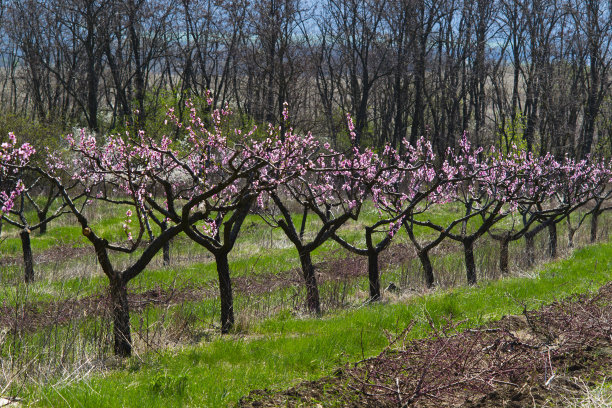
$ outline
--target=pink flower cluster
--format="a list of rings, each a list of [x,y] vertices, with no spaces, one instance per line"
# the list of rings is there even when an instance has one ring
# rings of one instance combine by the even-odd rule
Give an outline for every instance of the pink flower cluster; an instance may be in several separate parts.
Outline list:
[[[4,142],[0,144],[0,216],[4,213],[8,212],[14,207],[15,201],[25,189],[25,185],[19,177],[20,170],[29,163],[31,156],[35,153],[35,149],[29,143],[25,143],[20,146],[17,145],[17,138],[12,132],[8,134],[8,142]]]
[[[456,150],[449,149],[443,157],[435,156],[430,142],[421,137],[413,146],[404,140],[401,151],[386,145],[381,152],[355,145],[346,151],[336,151],[327,143],[321,143],[312,134],[298,135],[292,130],[270,125],[263,131],[256,127],[246,130],[231,126],[232,112],[228,105],[211,111],[207,117],[201,117],[189,100],[186,105],[188,118],[184,121],[170,108],[166,120],[175,126],[174,136],[152,137],[143,131],[100,137],[81,131],[78,136],[66,136],[72,155],[65,161],[55,156],[47,160],[56,176],[65,175],[80,185],[89,199],[99,199],[131,205],[142,230],[152,210],[160,212],[163,218],[178,224],[195,211],[206,211],[198,230],[210,237],[218,233],[219,227],[210,217],[212,213],[232,211],[241,197],[254,196],[260,209],[266,211],[272,209],[271,192],[277,197],[287,197],[321,214],[347,214],[356,219],[365,201],[371,201],[381,215],[390,215],[389,234],[395,234],[408,211],[428,208],[432,203],[463,202],[480,209],[494,202],[501,203],[504,212],[511,212],[522,206],[554,202],[561,205],[583,202],[611,181],[610,163],[574,160],[567,157],[559,160],[551,155],[537,157],[515,149],[506,155],[473,147],[465,133]],[[5,178],[27,163],[34,150],[27,143],[18,148],[13,134],[0,147],[0,174]],[[7,212],[24,187],[22,183],[13,183],[10,190],[0,192],[2,211]],[[129,241],[135,241],[130,231],[132,210],[126,216],[123,228]],[[347,115],[347,127],[352,140],[356,137],[351,116]],[[282,116],[286,123],[289,117],[288,105],[284,103]]]

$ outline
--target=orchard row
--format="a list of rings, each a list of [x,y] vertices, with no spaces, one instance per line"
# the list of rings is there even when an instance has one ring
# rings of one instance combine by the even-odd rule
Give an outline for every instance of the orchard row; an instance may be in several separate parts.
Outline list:
[[[189,102],[190,119],[182,123],[171,108],[166,118],[173,136],[151,137],[143,131],[99,138],[82,130],[79,135],[66,137],[67,153],[47,152],[44,160],[35,160],[35,150],[28,144],[19,145],[12,134],[0,147],[0,213],[3,221],[19,229],[23,246],[26,283],[34,278],[29,232],[45,228],[48,222],[60,216],[73,216],[94,249],[100,266],[109,281],[114,326],[115,354],[129,356],[132,348],[127,291],[127,284],[146,269],[151,260],[177,235],[184,234],[210,252],[216,260],[221,306],[221,331],[226,334],[234,324],[233,296],[228,257],[239,237],[240,228],[248,214],[257,213],[269,226],[280,228],[295,247],[300,259],[306,292],[306,306],[312,314],[321,314],[318,286],[311,253],[330,239],[357,255],[367,257],[371,300],[381,298],[378,257],[400,229],[404,228],[421,261],[427,286],[436,282],[429,252],[447,238],[463,245],[468,284],[477,282],[473,245],[487,232],[500,242],[500,269],[508,272],[508,244],[525,236],[528,252],[533,250],[533,236],[546,227],[554,234],[557,224],[578,208],[589,203],[593,241],[597,230],[597,218],[606,208],[612,176],[611,164],[601,159],[576,160],[568,156],[559,158],[549,154],[538,157],[514,147],[504,151],[472,146],[464,133],[458,149],[435,155],[429,142],[421,139],[412,144],[405,140],[399,149],[388,146],[377,152],[359,147],[350,115],[346,124],[354,145],[346,151],[338,151],[310,134],[300,136],[292,131],[286,106],[281,127],[269,126],[265,132],[232,128],[230,107],[213,110],[210,116],[202,119]],[[99,234],[84,209],[96,200],[115,204],[125,216],[122,226],[126,238],[120,242],[111,242]],[[447,224],[430,221],[426,215],[433,205],[459,202],[464,210]],[[360,220],[364,239],[356,243],[343,238],[341,227],[351,220]],[[127,267],[121,270],[113,264],[110,253],[138,253],[137,258]],[[364,206],[372,204],[379,215],[374,223],[359,218]],[[30,224],[24,214],[27,201],[37,210],[38,223]],[[307,216],[317,218],[315,234],[304,235]],[[35,200],[34,193],[47,185],[46,201]],[[301,218],[292,217],[296,205],[304,212]],[[425,228],[432,232],[424,236],[414,231]],[[551,240],[550,251],[554,254],[556,240]],[[501,222],[510,218],[521,222]]]

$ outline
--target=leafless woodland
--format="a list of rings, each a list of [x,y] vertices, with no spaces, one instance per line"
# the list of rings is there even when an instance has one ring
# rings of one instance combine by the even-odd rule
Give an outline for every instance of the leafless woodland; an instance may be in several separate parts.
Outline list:
[[[611,49],[612,33],[612,3],[601,0],[355,0],[314,2],[301,0],[10,0],[0,3],[0,101],[4,112],[24,115],[43,124],[53,122],[64,128],[80,125],[104,132],[121,128],[127,122],[145,127],[170,104],[183,107],[185,98],[200,98],[211,89],[216,107],[227,100],[245,121],[278,123],[285,100],[290,104],[292,125],[301,130],[311,130],[339,145],[345,138],[343,113],[352,113],[359,142],[376,147],[388,143],[398,146],[404,137],[413,142],[423,134],[430,138],[439,152],[454,144],[465,130],[480,144],[494,144],[504,148],[516,141],[535,153],[551,151],[555,154],[609,152],[612,147]]]

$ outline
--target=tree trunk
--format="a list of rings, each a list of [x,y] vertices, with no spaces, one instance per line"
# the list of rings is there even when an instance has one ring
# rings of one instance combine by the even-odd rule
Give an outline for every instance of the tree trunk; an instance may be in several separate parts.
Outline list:
[[[85,50],[87,55],[86,64],[87,98],[87,107],[88,125],[90,129],[97,132],[99,128],[97,120],[98,108],[98,88],[99,78],[96,70],[95,27],[94,17],[92,15],[91,7],[88,2],[87,11],[87,34]]]
[[[502,275],[507,275],[509,272],[509,246],[510,240],[507,238],[505,238],[500,241],[500,259],[499,263],[500,271]]]
[[[136,30],[137,8],[133,0],[128,2],[128,28],[130,36],[130,40],[132,51],[132,56],[134,60],[134,73],[135,97],[138,104],[137,125],[140,127],[144,126],[145,114],[145,108],[144,104],[145,94],[145,83],[143,71],[143,59],[141,55],[140,40],[139,34]]]
[[[591,243],[595,243],[597,239],[598,220],[599,216],[599,211],[595,210],[592,214],[591,220],[590,231],[590,241]]]
[[[305,232],[307,219],[308,213],[308,207],[306,206],[305,205],[304,209],[301,223],[299,235],[300,240],[302,240]]]
[[[163,244],[163,265],[166,266],[170,265],[170,242],[168,241]]]
[[[466,270],[467,281],[469,285],[475,285],[477,282],[476,268],[475,263],[473,249],[473,242],[474,241],[470,240],[463,241]]]
[[[163,265],[168,266],[170,263],[170,242],[169,240],[165,242],[164,241],[162,252],[163,250]],[[167,228],[167,222],[163,222],[161,226],[162,234]]]
[[[34,281],[33,258],[30,237],[30,230],[26,229],[22,229],[20,233],[20,237],[22,245],[23,258],[24,262],[24,275],[25,283],[30,283]]]
[[[414,111],[411,130],[410,140],[410,144],[414,146],[419,135],[421,128],[421,119],[423,115],[423,111],[422,82],[421,72],[420,68],[418,73],[415,77],[415,96]]]
[[[433,267],[431,261],[429,257],[428,251],[419,251],[418,256],[421,262],[423,268],[425,280],[427,288],[432,288],[434,285],[434,280]]]
[[[321,314],[320,301],[318,287],[311,258],[310,252],[304,251],[299,253],[299,255],[306,286],[307,296],[307,307],[310,313]]]
[[[221,332],[224,334],[228,333],[234,325],[233,297],[228,258],[227,253],[223,252],[218,254],[215,254],[219,283],[221,307]]]
[[[37,212],[37,215],[40,223],[41,223],[39,231],[39,235],[44,235],[47,231],[47,221],[43,221],[47,218],[47,212],[45,211],[39,211],[41,212]]]
[[[369,279],[370,301],[376,301],[381,299],[380,282],[379,269],[378,258],[378,254],[375,250],[368,253],[368,265]]]
[[[568,225],[568,247],[570,248],[574,248],[574,237],[576,230],[576,229]]]
[[[535,235],[529,232],[525,234],[526,254],[526,262],[528,267],[532,267],[534,265],[535,261],[535,246],[534,241]]]
[[[129,306],[127,294],[127,288],[121,277],[110,280],[110,291],[114,328],[114,349],[115,355],[122,357],[127,357],[131,356],[132,348],[132,344],[130,327]]]
[[[549,254],[550,258],[555,258],[557,255],[557,233],[556,224],[557,223],[553,222],[548,226],[549,238]]]

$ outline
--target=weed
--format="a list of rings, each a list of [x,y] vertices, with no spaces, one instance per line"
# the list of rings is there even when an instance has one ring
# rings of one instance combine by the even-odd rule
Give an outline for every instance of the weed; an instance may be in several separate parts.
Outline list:
[[[187,374],[171,375],[164,373],[153,377],[151,381],[150,388],[151,392],[155,393],[163,397],[170,396],[180,397],[184,395],[188,379]]]

